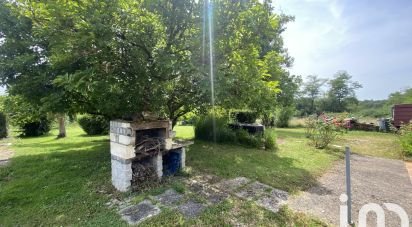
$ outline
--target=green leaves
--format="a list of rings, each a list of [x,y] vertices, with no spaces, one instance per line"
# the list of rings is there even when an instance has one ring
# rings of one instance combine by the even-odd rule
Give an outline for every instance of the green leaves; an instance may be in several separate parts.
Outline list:
[[[160,115],[175,119],[194,109],[200,109],[209,105],[210,83],[207,67],[210,62],[202,57],[202,50],[209,50],[209,44],[202,46],[202,34],[209,32],[202,27],[204,1],[191,0],[187,1],[151,0],[53,1],[26,1],[20,0],[13,3],[1,2],[0,34],[5,40],[0,47],[0,77],[5,85],[11,86],[13,92],[33,101],[49,112],[83,112],[96,113],[111,117],[120,117],[146,111],[156,112]],[[290,63],[280,35],[288,18],[274,13],[269,5],[256,0],[243,2],[223,0],[214,2],[214,27],[215,41],[211,43],[216,51],[215,56],[215,65],[216,103],[222,107],[233,108],[249,108],[257,110],[272,109],[276,106],[276,96],[279,92],[279,78],[286,73],[285,67]],[[23,89],[31,83],[36,89]],[[17,30],[12,26],[17,25]]]

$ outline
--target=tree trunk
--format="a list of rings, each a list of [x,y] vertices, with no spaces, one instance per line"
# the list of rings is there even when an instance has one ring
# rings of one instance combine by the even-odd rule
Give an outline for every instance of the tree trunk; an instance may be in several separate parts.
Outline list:
[[[58,138],[62,138],[66,137],[66,133],[65,120],[65,115],[63,114],[59,114],[58,119],[59,127],[59,131]]]
[[[172,121],[172,129],[176,126],[178,118],[179,117],[175,117],[171,119]]]

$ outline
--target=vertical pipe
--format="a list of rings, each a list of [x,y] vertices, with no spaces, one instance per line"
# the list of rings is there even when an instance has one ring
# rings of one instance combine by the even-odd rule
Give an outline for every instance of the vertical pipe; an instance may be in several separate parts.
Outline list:
[[[347,202],[347,206],[348,212],[347,211],[348,219],[348,224],[352,225],[352,217],[351,212],[352,204],[351,185],[350,166],[350,148],[346,146],[345,151],[346,170],[346,189],[348,198]]]

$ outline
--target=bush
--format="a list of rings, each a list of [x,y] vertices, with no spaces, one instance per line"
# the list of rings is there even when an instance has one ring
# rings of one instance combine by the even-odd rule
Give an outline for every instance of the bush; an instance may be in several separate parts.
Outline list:
[[[276,139],[276,135],[275,135],[271,133],[266,133],[264,137],[264,145],[266,150],[277,150]]]
[[[256,112],[244,111],[241,111],[237,112],[232,112],[232,117],[236,122],[243,123],[247,123],[251,124],[256,122],[257,117],[257,113]]]
[[[313,116],[312,117],[308,117],[306,121],[306,135],[311,141],[314,146],[319,149],[323,149],[327,147],[330,143],[334,141],[341,132],[341,128],[339,126],[335,125],[334,121],[332,119],[328,119],[325,115],[322,115],[322,116],[318,118]]]
[[[289,122],[293,115],[294,111],[294,107],[280,107],[282,108],[278,111],[277,116],[276,122],[276,126],[282,128],[286,128],[289,126]]]
[[[2,112],[0,112],[0,138],[4,138],[8,136],[7,126],[6,115]]]
[[[45,117],[42,117],[38,120],[32,122],[28,122],[21,125],[20,126],[21,130],[22,128],[22,134],[23,136],[32,137],[44,135],[48,133],[50,131],[51,127],[51,121],[47,119],[47,117],[43,116]]]
[[[41,107],[30,101],[21,96],[7,96],[4,100],[4,105],[6,106],[5,111],[10,124],[16,126],[20,129],[23,136],[40,136],[45,134],[49,132],[51,128],[51,121],[48,120],[47,113],[41,110]]]
[[[249,147],[257,148],[261,148],[264,146],[264,142],[262,137],[260,134],[254,135],[249,134],[247,131],[240,129],[238,130],[236,130],[236,138],[239,144]]]
[[[214,141],[215,138],[217,143],[235,143],[236,141],[236,133],[227,126],[227,123],[225,119],[221,117],[216,117],[215,120],[215,132],[213,129],[213,118],[211,115],[200,117],[195,124],[195,138],[200,140],[209,141]],[[214,137],[214,133],[216,133],[215,135]]]
[[[412,120],[410,123],[402,125],[399,131],[400,137],[400,142],[405,156],[412,156]]]
[[[272,150],[276,147],[276,144],[273,136],[264,136],[260,134],[254,135],[249,134],[246,130],[239,129],[237,130],[233,130],[228,127],[227,121],[225,117],[217,117],[215,120],[215,131],[216,135],[214,138],[213,123],[213,119],[211,115],[210,115],[199,118],[195,125],[195,138],[200,140],[209,141],[214,141],[215,138],[218,144],[219,143],[238,144],[249,147],[258,148],[264,148]]]
[[[108,134],[109,132],[109,120],[106,118],[102,116],[94,115],[87,115],[78,119],[78,122],[81,128],[85,131],[87,135],[99,135]]]

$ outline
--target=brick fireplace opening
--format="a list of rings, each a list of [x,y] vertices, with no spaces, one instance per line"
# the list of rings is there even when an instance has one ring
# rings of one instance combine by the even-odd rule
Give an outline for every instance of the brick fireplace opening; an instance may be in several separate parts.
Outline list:
[[[124,192],[132,189],[136,190],[142,187],[151,181],[160,181],[164,175],[167,176],[174,174],[185,168],[185,146],[190,145],[189,143],[180,143],[172,140],[172,123],[168,120],[146,121],[132,121],[116,120],[110,122],[110,145],[112,173],[112,183],[117,190]]]

